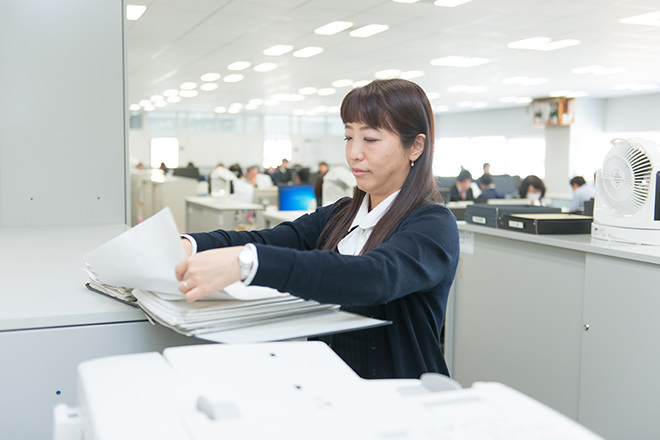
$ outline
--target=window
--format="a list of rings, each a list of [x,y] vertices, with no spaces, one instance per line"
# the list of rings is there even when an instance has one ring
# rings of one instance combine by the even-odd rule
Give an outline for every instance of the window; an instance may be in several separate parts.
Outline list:
[[[179,167],[179,141],[177,138],[167,137],[157,137],[151,139],[151,158],[150,163],[152,168],[159,168],[163,162],[169,168],[175,168]]]
[[[291,140],[287,137],[272,137],[265,140],[263,150],[263,167],[266,169],[270,167],[276,167],[280,165],[284,157],[290,161],[292,157],[292,145]]]

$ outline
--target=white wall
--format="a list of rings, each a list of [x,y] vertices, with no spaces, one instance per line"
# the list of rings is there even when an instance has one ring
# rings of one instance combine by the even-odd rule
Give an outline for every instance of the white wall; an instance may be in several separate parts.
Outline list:
[[[123,11],[121,0],[64,0],[55,2],[48,0],[5,0],[0,3],[0,29],[0,226],[78,225],[83,224],[122,223],[126,222],[126,171],[124,129]]]
[[[660,93],[617,98],[606,99],[605,131],[610,132],[639,131],[660,131]]]

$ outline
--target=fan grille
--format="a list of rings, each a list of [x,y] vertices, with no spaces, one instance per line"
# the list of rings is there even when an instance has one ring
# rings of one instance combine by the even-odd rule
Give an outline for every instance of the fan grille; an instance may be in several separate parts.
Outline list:
[[[625,143],[616,143],[606,158],[603,169],[604,187],[612,205],[625,214],[632,214],[640,210],[645,204],[649,196],[652,172],[653,168],[651,160],[642,146]]]

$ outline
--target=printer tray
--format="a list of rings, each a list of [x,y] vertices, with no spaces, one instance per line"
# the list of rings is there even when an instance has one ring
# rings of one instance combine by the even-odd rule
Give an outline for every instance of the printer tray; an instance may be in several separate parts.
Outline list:
[[[532,213],[560,213],[562,209],[554,207],[549,207],[515,204],[507,205],[480,203],[476,203],[467,206],[465,213],[465,221],[469,223],[482,225],[496,228],[499,227],[498,220],[503,214]]]
[[[531,213],[529,214],[506,214],[501,216],[498,220],[500,229],[506,229],[513,230],[535,234],[587,234],[591,232],[592,217],[588,216],[568,213]]]

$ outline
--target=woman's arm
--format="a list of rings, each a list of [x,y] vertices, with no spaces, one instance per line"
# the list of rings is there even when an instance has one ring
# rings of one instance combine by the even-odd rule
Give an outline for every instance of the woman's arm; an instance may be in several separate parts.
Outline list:
[[[306,299],[312,299],[322,302],[346,305],[365,305],[382,304],[415,292],[430,290],[445,282],[451,283],[455,273],[459,253],[458,234],[455,218],[445,206],[429,205],[416,210],[404,218],[388,241],[362,256],[342,255],[336,252],[315,250],[305,251],[279,248],[267,245],[256,245],[259,257],[260,265],[252,284],[272,287]]]

